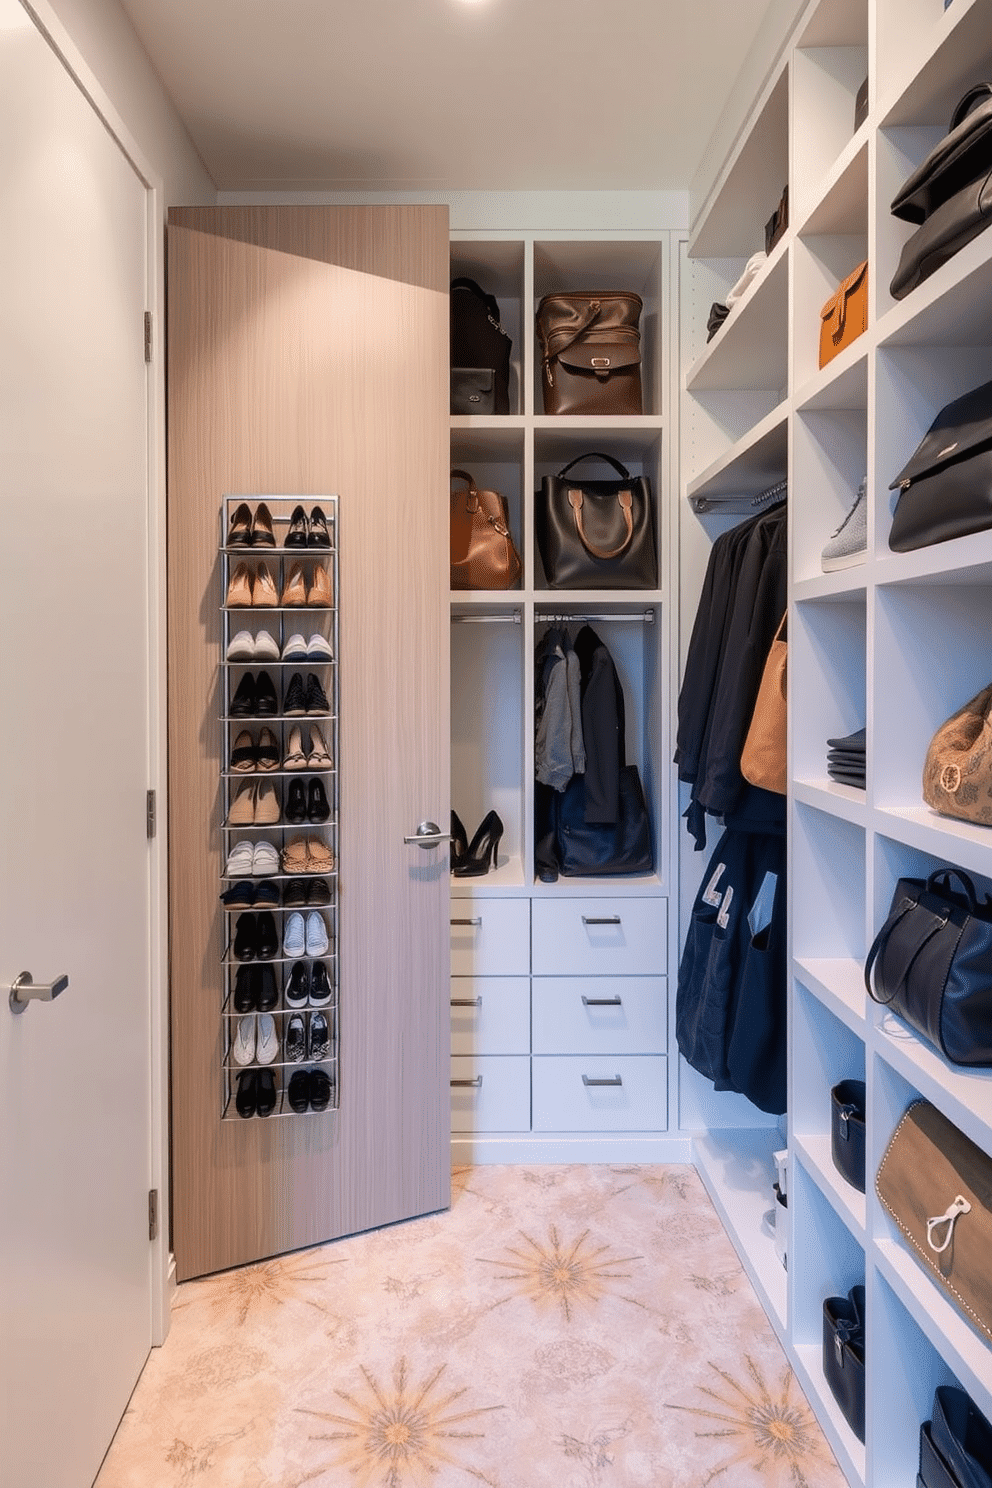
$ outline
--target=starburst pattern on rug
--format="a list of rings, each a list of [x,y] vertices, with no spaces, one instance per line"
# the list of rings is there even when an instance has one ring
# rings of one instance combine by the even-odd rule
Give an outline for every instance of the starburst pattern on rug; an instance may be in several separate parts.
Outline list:
[[[368,1389],[358,1396],[339,1389],[334,1391],[352,1410],[351,1416],[301,1408],[299,1412],[341,1429],[314,1434],[310,1441],[336,1443],[336,1457],[299,1480],[301,1484],[315,1481],[334,1469],[346,1469],[351,1481],[363,1488],[413,1488],[430,1483],[443,1465],[456,1467],[479,1483],[492,1484],[495,1480],[451,1455],[457,1444],[480,1440],[485,1433],[466,1429],[467,1423],[503,1407],[498,1405],[464,1410],[450,1409],[467,1393],[464,1386],[441,1395],[434,1392],[447,1366],[441,1364],[420,1386],[410,1387],[406,1358],[401,1358],[396,1366],[392,1391],[382,1386],[365,1366],[361,1369]]]
[[[595,1304],[610,1289],[610,1282],[631,1279],[631,1271],[615,1269],[642,1260],[641,1256],[609,1256],[609,1246],[591,1244],[588,1229],[569,1245],[563,1243],[556,1228],[550,1226],[548,1244],[543,1244],[523,1232],[521,1237],[528,1249],[507,1246],[508,1259],[479,1258],[483,1263],[500,1268],[504,1279],[514,1285],[514,1295],[527,1297],[538,1306],[560,1305],[566,1321],[570,1323],[576,1303]]]
[[[243,1326],[250,1315],[270,1307],[279,1307],[290,1301],[302,1302],[325,1314],[329,1308],[314,1294],[326,1280],[329,1267],[345,1264],[345,1259],[320,1258],[315,1250],[275,1259],[223,1273],[189,1285],[190,1289],[184,1297],[181,1291],[175,1310],[179,1311],[205,1297],[214,1309],[235,1312],[238,1326]]]
[[[684,1411],[722,1424],[720,1429],[696,1432],[697,1438],[721,1438],[733,1445],[733,1455],[709,1470],[701,1482],[708,1485],[740,1465],[753,1469],[764,1484],[789,1485],[793,1488],[810,1488],[821,1480],[816,1473],[832,1463],[813,1417],[800,1392],[791,1367],[785,1366],[776,1396],[772,1394],[753,1358],[743,1355],[752,1383],[749,1387],[712,1362],[709,1366],[726,1382],[727,1391],[700,1385],[700,1392],[715,1403],[712,1408],[669,1404],[669,1408]],[[815,1471],[812,1480],[806,1474],[807,1465]]]

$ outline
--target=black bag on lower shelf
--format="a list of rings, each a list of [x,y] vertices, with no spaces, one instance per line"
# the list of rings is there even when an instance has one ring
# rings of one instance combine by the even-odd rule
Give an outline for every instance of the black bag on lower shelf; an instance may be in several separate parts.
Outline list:
[[[968,1395],[958,1387],[944,1386],[935,1391],[931,1421],[923,1424],[920,1431],[920,1459],[918,1483],[923,1488],[992,1488],[992,1426],[976,1408]]]
[[[653,859],[650,822],[640,777],[636,766],[628,765],[620,769],[618,815],[615,823],[589,822],[585,821],[585,776],[575,774],[557,801],[556,839],[558,864],[562,875],[592,877],[647,873],[653,870]]]
[[[846,1297],[825,1298],[823,1305],[823,1370],[828,1385],[842,1413],[859,1441],[865,1441],[865,1286],[854,1286]]]
[[[839,1083],[831,1090],[831,1150],[834,1164],[844,1179],[861,1193],[866,1191],[866,1166],[865,1145],[866,1123],[866,1086],[863,1080],[849,1079]]]
[[[470,277],[458,277],[450,285],[450,356],[452,369],[461,375],[452,377],[452,413],[493,412],[506,415],[509,411],[509,379],[511,340],[502,328],[498,301]],[[485,409],[471,403],[471,393],[485,391],[479,388],[465,390],[466,374],[473,374],[476,381],[488,368],[492,373],[491,406]]]

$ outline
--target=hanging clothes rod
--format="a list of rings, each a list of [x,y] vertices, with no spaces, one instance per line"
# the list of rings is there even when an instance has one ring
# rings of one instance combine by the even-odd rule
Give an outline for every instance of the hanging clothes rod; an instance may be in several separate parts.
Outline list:
[[[541,611],[535,613],[535,622],[559,624],[604,622],[635,622],[653,625],[655,618],[655,609],[649,608],[639,612],[607,613],[594,614],[570,612],[549,612]]]
[[[521,616],[519,612],[512,613],[474,614],[451,614],[451,622],[455,624],[508,623],[521,624]]]

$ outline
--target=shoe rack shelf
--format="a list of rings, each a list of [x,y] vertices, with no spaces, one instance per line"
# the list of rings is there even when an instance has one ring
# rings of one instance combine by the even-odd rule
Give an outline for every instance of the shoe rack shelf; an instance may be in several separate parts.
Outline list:
[[[696,1161],[850,1484],[868,1488],[916,1482],[920,1424],[928,1418],[936,1385],[958,1384],[986,1416],[992,1415],[992,1349],[937,1289],[904,1246],[874,1192],[875,1173],[896,1124],[912,1100],[926,1098],[992,1156],[992,1071],[956,1068],[865,994],[863,963],[901,876],[923,877],[944,864],[966,869],[981,893],[992,891],[992,832],[935,815],[922,802],[920,775],[934,730],[992,676],[986,621],[992,596],[992,534],[984,533],[898,555],[887,547],[894,502],[888,485],[945,403],[986,380],[992,345],[992,229],[982,234],[900,302],[888,290],[908,230],[888,210],[897,189],[946,131],[952,111],[968,87],[992,75],[992,0],[829,0],[808,0],[718,176],[694,193],[695,220],[682,269],[682,365],[690,369],[682,402],[682,490],[697,517],[683,525],[682,574],[702,573],[707,543],[741,509],[759,481],[787,477],[790,503],[789,760],[790,1042],[788,1273],[784,1276],[761,1218],[772,1206],[773,1148],[786,1146],[778,1126],[756,1133],[754,1117],[714,1091],[698,1096],[710,1132],[696,1141]],[[823,1372],[819,1344],[823,1300],[861,1283],[867,1287],[865,1443],[858,1442],[837,1409]],[[785,275],[788,315],[769,324],[742,311],[726,354],[704,344],[707,314],[762,243],[761,225],[773,210],[788,175],[791,224],[766,267],[767,278]],[[830,1157],[830,1091],[849,1077],[867,1085],[867,1194],[847,1186]],[[846,273],[865,257],[869,263],[869,312],[866,332],[823,370],[816,366],[820,308]],[[866,470],[867,540],[861,563],[822,573],[822,551],[849,511]],[[867,728],[866,788],[845,787],[826,779],[826,739]],[[770,353],[755,344],[754,377],[740,377],[754,343],[772,333],[789,376],[782,387],[762,375]],[[854,129],[854,97],[869,76],[869,117]],[[761,1200],[749,1211],[739,1197],[754,1188]],[[762,304],[772,292],[759,281],[751,293]]]
[[[339,1107],[338,818],[338,525],[336,496],[225,495],[221,512],[220,573],[222,626],[220,671],[222,903],[226,926],[219,1050],[222,1119],[233,1121],[323,1113]],[[304,919],[303,946],[286,944],[294,914]],[[323,968],[320,995],[309,996],[315,968]],[[264,943],[258,927],[263,914],[271,917]],[[305,991],[286,996],[294,975]],[[322,637],[320,649],[309,655],[306,642]],[[265,785],[265,819],[255,820]],[[314,945],[306,931],[308,916],[320,916],[312,924]],[[259,760],[260,746],[269,752],[264,765]],[[233,766],[234,749],[240,749],[239,768]],[[310,519],[317,507],[325,524]],[[256,849],[267,843],[260,863]],[[288,591],[299,602],[284,603]]]

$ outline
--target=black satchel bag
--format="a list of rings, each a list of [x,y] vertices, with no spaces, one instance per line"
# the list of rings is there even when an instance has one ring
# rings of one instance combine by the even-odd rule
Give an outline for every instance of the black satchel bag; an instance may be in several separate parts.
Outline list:
[[[499,308],[495,297],[486,293],[472,278],[458,277],[450,283],[450,303],[451,413],[464,414],[491,412],[503,414],[509,413],[509,370],[512,341],[501,326]],[[483,407],[483,399],[491,405]]]
[[[824,1375],[836,1401],[853,1432],[862,1443],[865,1439],[865,1334],[864,1330],[866,1294],[864,1286],[855,1286],[846,1297],[825,1298],[823,1305],[823,1342],[822,1358]]]
[[[544,477],[535,498],[535,531],[549,589],[634,589],[657,587],[657,561],[653,504],[649,478],[631,475],[621,463],[608,455],[594,452],[576,457],[556,475]],[[619,473],[620,480],[581,480],[567,474],[575,465],[586,459],[600,459]]]
[[[556,844],[560,872],[566,876],[598,877],[652,872],[653,862],[650,822],[642,786],[636,765],[625,765],[620,768],[618,812],[615,823],[585,822],[585,776],[575,775],[557,801]]]
[[[833,1162],[845,1180],[863,1194],[866,1188],[865,1136],[866,1132],[866,1086],[864,1081],[850,1079],[841,1082],[831,1090],[831,1149]]]
[[[935,1390],[931,1421],[922,1424],[920,1432],[920,1464],[918,1482],[924,1488],[992,1488],[992,1426],[962,1389],[943,1385]]]
[[[992,524],[992,380],[944,406],[917,449],[889,488],[900,490],[888,541],[892,551],[903,552],[988,529]]]
[[[940,869],[925,880],[899,879],[889,915],[871,946],[865,965],[865,984],[873,1000],[889,1006],[953,1064],[992,1068],[992,903],[978,903],[973,883],[960,869]],[[963,885],[963,893],[955,892],[950,884],[953,877]]]

